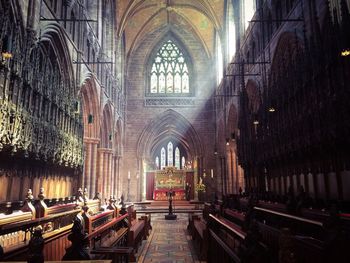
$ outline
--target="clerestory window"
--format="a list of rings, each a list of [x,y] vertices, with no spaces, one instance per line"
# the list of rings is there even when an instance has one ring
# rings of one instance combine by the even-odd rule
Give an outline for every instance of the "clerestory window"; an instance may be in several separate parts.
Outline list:
[[[151,68],[150,77],[150,87],[149,94],[152,95],[173,96],[180,95],[190,95],[190,84],[189,77],[190,79],[189,68],[186,59],[183,53],[179,48],[172,40],[167,40],[161,47],[158,51],[153,59]]]

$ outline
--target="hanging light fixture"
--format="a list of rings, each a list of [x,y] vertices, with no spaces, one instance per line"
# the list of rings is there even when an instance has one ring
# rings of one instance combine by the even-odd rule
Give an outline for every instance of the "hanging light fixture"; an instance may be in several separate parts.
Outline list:
[[[229,146],[230,142],[230,139],[228,138],[226,138],[226,146]]]
[[[217,155],[218,153],[217,149],[218,148],[214,147],[214,155]]]
[[[350,56],[350,48],[346,49],[345,49],[341,51],[341,56],[344,57]]]
[[[6,52],[2,52],[2,56],[4,60],[11,59],[12,57],[12,53],[5,51]]]
[[[271,106],[272,107],[269,107],[268,111],[271,112],[271,113],[276,111],[276,109],[275,108]]]
[[[259,123],[257,116],[257,114],[254,115],[254,119],[253,123],[254,125],[258,125]]]

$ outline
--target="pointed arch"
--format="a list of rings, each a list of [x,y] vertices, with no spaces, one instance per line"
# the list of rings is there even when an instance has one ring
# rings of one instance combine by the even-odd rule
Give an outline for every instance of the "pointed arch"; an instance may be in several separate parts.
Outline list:
[[[117,155],[120,156],[122,155],[122,148],[123,144],[122,140],[123,136],[122,137],[123,131],[122,122],[121,118],[119,118],[116,123],[115,133],[114,140],[114,148]]]
[[[252,113],[257,113],[261,103],[261,95],[259,91],[258,85],[254,80],[250,79],[249,79],[246,85],[246,90],[249,102],[248,103],[249,108]]]
[[[65,35],[65,34],[59,24],[51,23],[44,26],[41,30],[42,33],[40,39],[39,44],[45,47],[45,43],[49,43],[49,44],[53,49],[54,54],[56,59],[57,59],[60,72],[63,72],[64,78],[67,81],[69,81],[69,85],[72,90],[69,94],[69,96],[74,96],[75,98],[78,94],[78,90],[75,84],[75,80],[72,61],[71,58],[72,57],[69,52],[69,49]]]
[[[157,148],[161,144],[165,141],[169,141],[170,138],[174,139],[182,145],[188,154],[190,156],[194,157],[203,155],[203,149],[198,135],[194,128],[188,120],[183,116],[177,112],[173,110],[169,109],[162,113],[156,117],[144,128],[138,141],[137,148],[137,154],[138,158],[142,158],[149,159]]]
[[[110,103],[107,103],[104,108],[103,111],[102,115],[101,132],[100,130],[101,138],[101,142],[100,144],[101,148],[111,149],[112,147],[112,137],[113,139],[112,133],[113,129],[112,125],[113,119],[113,112]]]
[[[227,126],[226,124],[227,132],[227,137],[225,138],[230,138],[230,136],[232,140],[233,139],[232,136],[236,136],[235,132],[236,132],[238,125],[238,114],[236,106],[232,104],[229,111],[227,119]]]
[[[168,32],[168,34],[164,35],[162,40],[157,43],[153,48],[148,57],[147,70],[146,74],[147,78],[147,88],[146,95],[177,96],[185,95],[188,96],[193,94],[193,88],[188,85],[194,77],[193,74],[193,67],[192,58],[182,42],[172,32]],[[164,77],[164,91],[162,88],[162,73]],[[180,85],[177,85],[177,80],[180,80]],[[179,86],[180,90],[176,89]]]
[[[99,138],[100,132],[99,128],[100,124],[100,106],[98,98],[99,98],[95,80],[92,76],[82,82],[83,84],[80,90],[82,107],[82,111],[84,130],[84,137],[95,138]]]

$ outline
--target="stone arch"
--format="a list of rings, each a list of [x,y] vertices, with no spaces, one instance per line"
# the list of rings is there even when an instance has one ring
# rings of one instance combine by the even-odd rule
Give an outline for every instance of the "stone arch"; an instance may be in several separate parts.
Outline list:
[[[83,82],[80,93],[81,97],[82,109],[83,122],[84,128],[84,137],[93,138],[99,138],[100,132],[99,125],[100,127],[100,106],[98,98],[98,91],[97,91],[95,79],[91,76]]]
[[[248,98],[248,107],[250,111],[251,112],[255,114],[258,112],[261,102],[261,98],[259,89],[258,88],[258,84],[253,80],[249,79],[246,85],[246,90]]]
[[[285,66],[285,62],[291,61],[292,60],[296,57],[298,49],[303,49],[303,46],[302,41],[299,36],[294,33],[295,32],[290,32],[286,31],[281,34],[278,40],[273,57],[271,65],[271,69],[270,72],[280,72],[281,67]]]
[[[68,96],[77,96],[79,91],[74,81],[74,74],[71,57],[69,50],[70,50],[67,44],[65,34],[59,24],[51,23],[42,28],[39,44],[45,49],[47,42],[51,46],[55,55],[57,59],[60,72],[62,72],[64,77],[69,83],[70,88],[72,89]]]
[[[183,116],[177,112],[173,110],[169,109],[162,113],[156,117],[144,128],[138,141],[137,148],[137,155],[139,159],[143,158],[148,159],[152,156],[152,152],[160,142],[168,138],[173,138],[179,141],[183,145],[187,152],[189,156],[195,157],[196,156],[202,156],[203,154],[202,144],[200,143],[200,139],[197,133],[194,128],[188,120]]]
[[[110,103],[107,103],[103,109],[101,127],[100,136],[101,140],[100,144],[101,148],[111,149],[112,147],[112,141],[113,137],[112,133],[113,129],[112,125],[113,121],[113,112]]]
[[[122,140],[123,136],[122,135],[123,131],[122,122],[121,118],[119,118],[116,123],[115,133],[114,134],[114,145],[113,149],[114,149],[116,154],[119,156],[121,156],[122,152],[122,148],[123,144]]]
[[[236,133],[236,132],[238,125],[238,114],[237,109],[235,105],[231,105],[231,106],[228,113],[226,128],[227,137],[225,138],[232,138],[232,133],[236,134],[234,136],[238,135]]]

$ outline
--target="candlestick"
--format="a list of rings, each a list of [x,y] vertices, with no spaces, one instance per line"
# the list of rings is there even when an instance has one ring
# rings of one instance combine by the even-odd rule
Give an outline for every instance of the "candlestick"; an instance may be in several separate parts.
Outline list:
[[[213,170],[212,168],[211,170],[211,177],[212,179],[214,175]]]
[[[129,181],[131,177],[130,176],[130,171],[128,171],[128,179]]]

